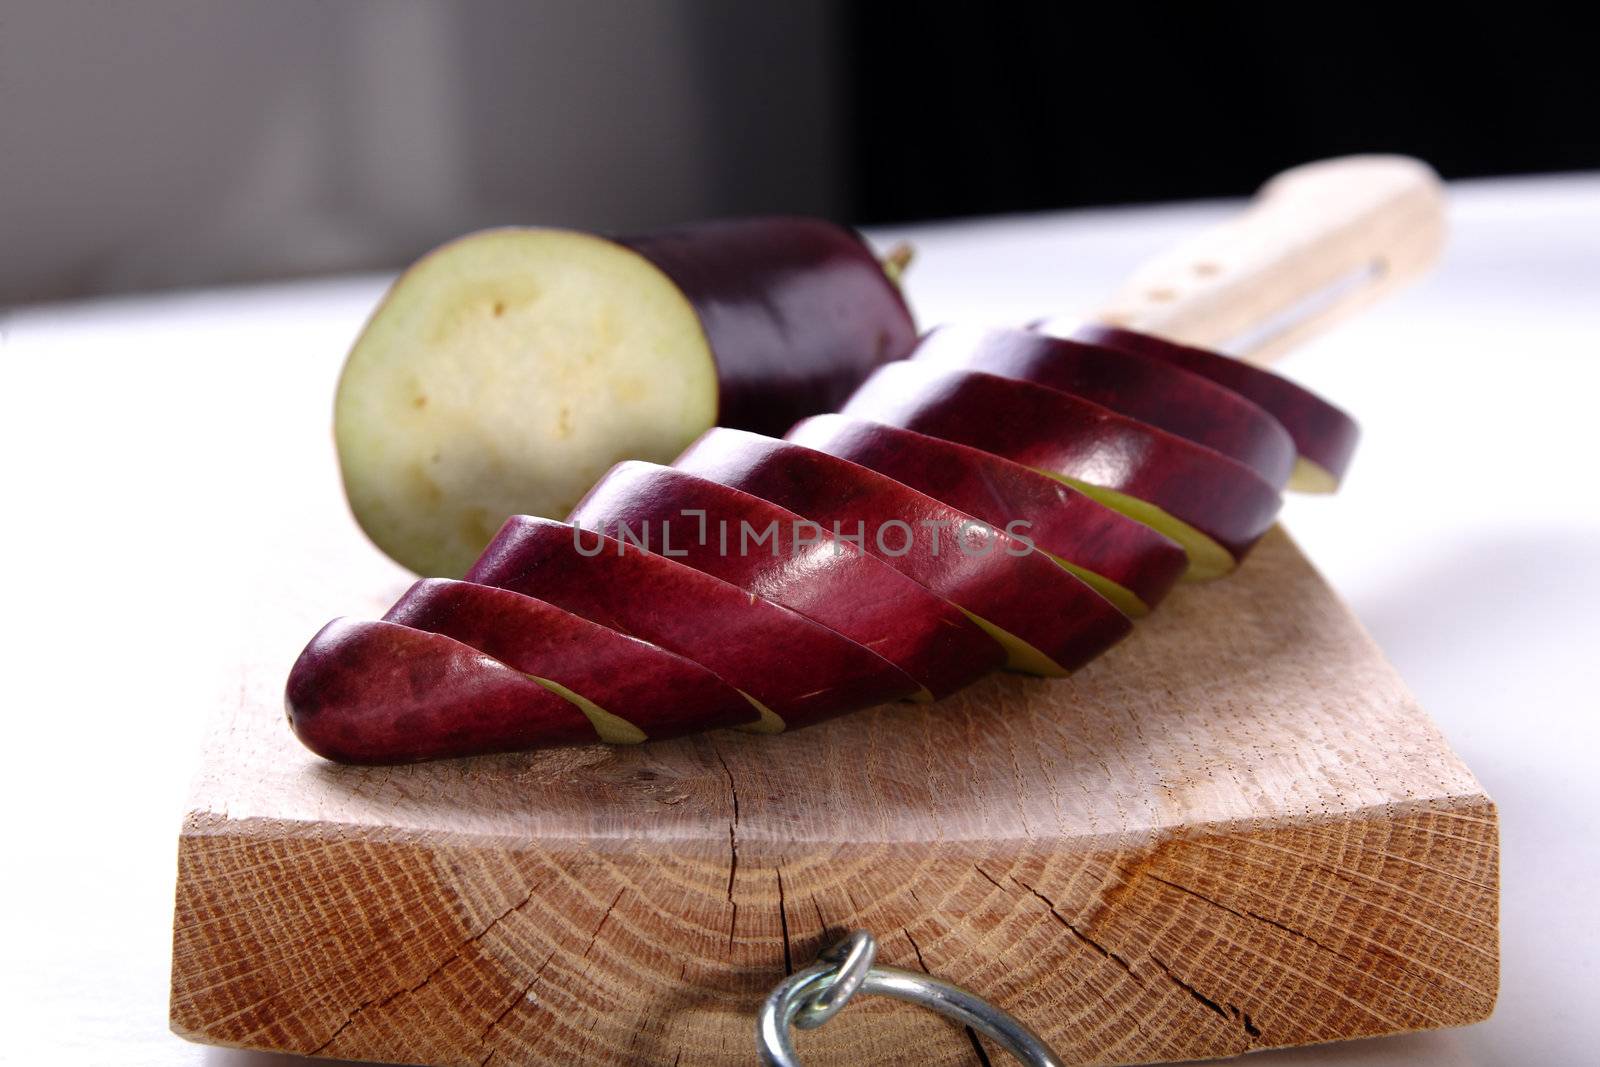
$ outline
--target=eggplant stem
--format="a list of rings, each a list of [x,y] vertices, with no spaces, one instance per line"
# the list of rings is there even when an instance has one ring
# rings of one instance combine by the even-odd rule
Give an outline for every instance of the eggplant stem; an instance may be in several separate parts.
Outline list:
[[[881,260],[882,268],[890,280],[897,286],[901,285],[904,274],[915,257],[915,249],[910,243],[902,241],[892,246]]]

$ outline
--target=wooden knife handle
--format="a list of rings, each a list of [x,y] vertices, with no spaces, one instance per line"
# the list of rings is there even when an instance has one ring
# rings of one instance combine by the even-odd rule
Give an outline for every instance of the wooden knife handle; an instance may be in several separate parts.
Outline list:
[[[1423,162],[1404,156],[1370,155],[1337,158],[1296,167],[1270,180],[1243,214],[1166,252],[1140,267],[1098,315],[1099,320],[1194,345],[1222,350],[1253,362],[1264,363],[1337,320],[1422,275],[1438,257],[1446,233],[1445,200],[1437,174]]]

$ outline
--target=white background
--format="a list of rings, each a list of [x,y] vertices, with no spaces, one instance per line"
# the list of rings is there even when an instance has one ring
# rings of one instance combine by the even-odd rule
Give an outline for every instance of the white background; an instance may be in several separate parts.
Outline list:
[[[204,721],[227,674],[247,590],[277,567],[272,546],[294,522],[298,487],[328,479],[330,391],[344,352],[387,279],[359,278],[18,310],[0,320],[1,643],[4,653],[6,864],[0,879],[0,1000],[8,1010],[0,1057],[24,1063],[286,1065],[294,1058],[204,1049],[169,1035],[165,1021],[176,835]],[[1470,1029],[1253,1056],[1251,1065],[1420,1065],[1596,1062],[1587,1030],[1597,1002],[1597,784],[1600,527],[1596,399],[1600,391],[1600,177],[1467,184],[1454,189],[1454,241],[1432,279],[1289,357],[1283,370],[1359,415],[1366,435],[1344,492],[1289,501],[1286,524],[1352,605],[1500,805],[1503,819],[1503,990],[1495,1018]],[[1092,308],[1135,263],[1238,207],[1213,204],[983,221],[907,231],[922,252],[908,283],[925,325],[956,318],[1007,323]]]

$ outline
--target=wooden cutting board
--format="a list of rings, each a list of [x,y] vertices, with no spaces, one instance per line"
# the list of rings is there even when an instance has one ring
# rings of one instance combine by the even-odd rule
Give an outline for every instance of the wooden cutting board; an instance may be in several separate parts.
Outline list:
[[[1142,1063],[1467,1023],[1490,1014],[1497,985],[1498,828],[1494,806],[1341,603],[1282,531],[1268,536],[1234,578],[1181,589],[1124,644],[1066,682],[996,676],[934,706],[890,706],[774,738],[727,732],[634,747],[594,747],[398,768],[335,767],[302,750],[284,725],[281,692],[288,666],[335,596],[353,614],[381,614],[406,580],[365,543],[330,491],[281,561],[291,580],[262,597],[236,691],[221,708],[181,837],[170,1019],[178,1034],[208,1043],[407,1063],[751,1064],[756,1007],[775,982],[854,926],[876,932],[882,961],[931,972],[974,989],[1033,1026],[1071,1063]],[[970,1035],[910,1006],[866,998],[797,1043],[812,1064],[986,1063]],[[1116,317],[1199,341],[1221,314],[1174,325],[1152,317],[1195,306],[1188,298],[1133,306],[1157,284],[1143,277]]]

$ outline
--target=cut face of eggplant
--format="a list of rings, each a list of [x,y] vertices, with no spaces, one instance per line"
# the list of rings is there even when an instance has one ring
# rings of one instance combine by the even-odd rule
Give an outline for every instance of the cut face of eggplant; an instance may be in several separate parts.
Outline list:
[[[340,381],[335,410],[336,439],[348,498],[361,527],[385,553],[424,575],[460,576],[511,513],[564,514],[611,464],[627,456],[670,458],[717,418],[716,366],[695,310],[673,281],[644,257],[614,242],[563,230],[507,230],[478,233],[443,247],[413,266],[393,287],[352,350]]]
[[[402,274],[359,337],[341,376],[335,411],[335,433],[347,496],[358,522],[377,545],[397,561],[426,576],[459,577],[511,514],[562,517],[609,466],[627,458],[666,462],[715,422],[777,434],[802,416],[835,407],[876,365],[904,354],[915,343],[915,327],[904,301],[869,248],[854,233],[816,218],[760,218],[707,223],[617,240],[552,229],[505,229],[480,232],[442,246]]]

